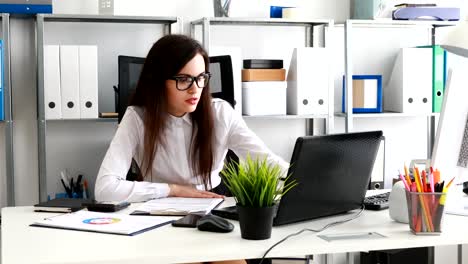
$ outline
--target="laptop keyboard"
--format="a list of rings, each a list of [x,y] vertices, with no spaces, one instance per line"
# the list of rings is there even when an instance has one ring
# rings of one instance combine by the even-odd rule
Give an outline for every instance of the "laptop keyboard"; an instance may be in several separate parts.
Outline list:
[[[380,210],[387,209],[389,206],[389,198],[390,192],[380,194],[366,197],[364,200],[364,203],[365,209],[370,210]]]

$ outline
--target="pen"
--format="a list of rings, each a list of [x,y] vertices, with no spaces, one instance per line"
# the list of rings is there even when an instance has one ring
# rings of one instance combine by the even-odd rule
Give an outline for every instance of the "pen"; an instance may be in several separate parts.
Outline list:
[[[88,187],[88,183],[86,179],[84,181],[84,187],[86,195],[86,198],[89,199],[90,199],[90,197]]]
[[[83,191],[81,187],[82,187],[81,182],[83,175],[79,174],[75,185],[76,186],[75,189],[76,189],[75,192],[80,195],[81,195]]]
[[[73,176],[70,181],[70,190],[71,194],[70,198],[73,198],[73,189],[74,191],[73,184]]]
[[[62,178],[61,180],[62,184],[64,187],[66,192],[69,197],[71,196],[71,191],[70,190],[66,185],[64,180]]]
[[[65,188],[68,188],[67,183],[68,185],[68,179],[67,179],[65,174],[64,171],[61,171],[60,174],[62,182]]]

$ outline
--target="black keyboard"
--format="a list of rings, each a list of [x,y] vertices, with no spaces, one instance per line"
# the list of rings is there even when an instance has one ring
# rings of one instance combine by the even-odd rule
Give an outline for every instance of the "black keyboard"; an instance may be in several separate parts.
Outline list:
[[[365,209],[370,210],[380,210],[387,209],[389,206],[389,198],[390,192],[385,192],[387,193],[384,193],[367,197],[364,199],[364,203]]]

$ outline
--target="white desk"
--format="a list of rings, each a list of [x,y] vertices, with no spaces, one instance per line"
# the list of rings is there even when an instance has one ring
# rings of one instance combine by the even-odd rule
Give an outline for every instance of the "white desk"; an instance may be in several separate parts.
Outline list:
[[[233,232],[225,234],[202,232],[195,229],[175,228],[169,225],[140,234],[133,237],[33,227],[28,227],[34,220],[52,216],[47,213],[34,213],[32,207],[11,207],[2,209],[2,264],[21,263],[111,263],[115,264],[124,263],[172,263],[251,258],[259,258],[273,244],[289,234],[305,228],[318,228],[330,222],[351,215],[334,217],[274,228],[271,239],[260,241],[252,241],[241,239],[238,223],[233,221],[235,228]],[[388,217],[388,210],[382,211],[365,211],[361,217],[348,223],[325,230],[319,234],[336,234],[370,232],[377,232],[387,237],[378,239],[356,239],[328,242],[318,237],[316,233],[307,232],[291,238],[270,252],[269,257],[273,257],[352,252],[375,250],[462,244],[468,243],[468,228],[466,228],[467,218],[462,216],[446,215],[443,234],[439,236],[415,236],[409,230],[408,225],[394,222]]]

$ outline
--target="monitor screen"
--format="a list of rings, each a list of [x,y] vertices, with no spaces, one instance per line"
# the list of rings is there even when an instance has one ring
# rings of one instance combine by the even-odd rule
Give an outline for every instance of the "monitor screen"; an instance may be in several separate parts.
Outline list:
[[[449,181],[451,178],[456,177],[455,183],[468,181],[468,104],[465,102],[468,97],[468,77],[466,73],[468,69],[468,58],[460,58],[456,65],[449,69],[442,107],[439,119],[439,121],[433,151],[431,165],[439,170],[441,174],[441,180]]]
[[[227,55],[221,56],[214,56],[210,57],[210,65],[209,70],[212,75],[210,81],[210,86],[212,97],[216,98],[220,98],[228,102],[234,108],[236,103],[234,97],[234,81],[232,63],[231,56]]]
[[[210,87],[211,93],[218,93],[222,91],[221,68],[221,64],[218,62],[211,62],[210,65],[210,74],[211,72]]]
[[[118,72],[119,84],[117,93],[116,104],[116,111],[118,114],[118,122],[120,123],[121,120],[129,103],[129,101],[135,90],[145,59],[145,58],[125,56],[118,56]]]

